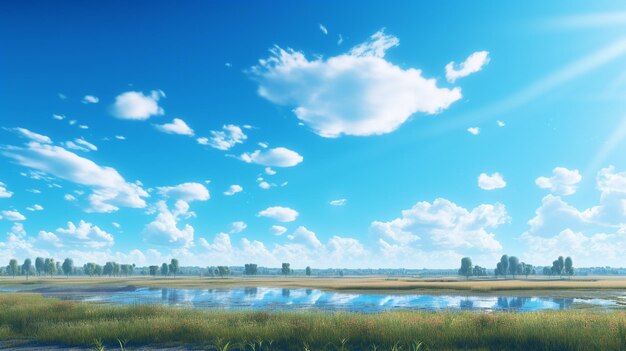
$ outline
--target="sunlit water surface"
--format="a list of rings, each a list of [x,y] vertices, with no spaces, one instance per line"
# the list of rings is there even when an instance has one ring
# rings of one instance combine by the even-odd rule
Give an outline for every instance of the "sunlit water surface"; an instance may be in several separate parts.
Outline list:
[[[298,310],[350,311],[371,313],[401,309],[433,311],[456,311],[465,310],[515,312],[524,312],[550,310],[559,310],[583,307],[606,309],[616,307],[616,302],[609,299],[590,299],[520,296],[505,296],[417,294],[399,294],[395,295],[381,294],[330,292],[313,289],[298,289],[264,288],[253,288],[187,289],[175,288],[139,288],[122,291],[93,292],[77,291],[42,291],[43,296],[54,297],[70,300],[87,301],[115,304],[154,304],[209,309]]]

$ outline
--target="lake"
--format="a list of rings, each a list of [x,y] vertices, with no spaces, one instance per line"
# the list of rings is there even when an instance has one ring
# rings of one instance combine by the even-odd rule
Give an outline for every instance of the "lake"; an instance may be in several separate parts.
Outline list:
[[[48,287],[33,290],[47,297],[54,297],[62,299],[113,304],[156,304],[206,309],[247,309],[280,311],[293,310],[310,310],[343,311],[372,313],[402,309],[432,311],[460,311],[465,310],[478,311],[524,312],[550,310],[559,310],[583,307],[605,309],[619,307],[615,300],[599,298],[588,299],[539,296],[492,296],[468,293],[440,294],[387,294],[330,292],[317,289],[243,288],[194,289],[172,288],[139,288],[131,287],[103,290],[71,288]]]

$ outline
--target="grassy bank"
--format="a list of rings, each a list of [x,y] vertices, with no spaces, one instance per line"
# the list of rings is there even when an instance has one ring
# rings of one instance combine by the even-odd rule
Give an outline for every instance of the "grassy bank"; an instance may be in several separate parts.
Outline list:
[[[80,345],[91,345],[98,339],[111,345],[117,344],[117,340],[129,340],[128,346],[181,344],[202,346],[206,349],[249,350],[341,350],[376,350],[409,349],[416,343],[423,342],[423,349],[449,350],[458,349],[481,350],[626,350],[626,312],[611,313],[566,311],[558,312],[481,314],[477,313],[444,313],[398,312],[369,315],[361,314],[309,312],[280,313],[247,311],[208,311],[169,308],[160,306],[108,306],[47,299],[35,294],[0,294],[0,339],[28,338],[44,343]]]
[[[414,290],[448,291],[452,290],[484,292],[513,291],[596,290],[607,290],[626,289],[626,279],[622,277],[591,277],[572,279],[549,279],[543,278],[499,280],[468,280],[453,278],[401,278],[391,279],[383,277],[356,277],[334,278],[300,277],[269,277],[247,278],[238,277],[221,279],[217,278],[183,277],[176,278],[150,277],[100,277],[96,278],[82,277],[66,277],[45,278],[31,277],[28,281],[23,277],[12,278],[3,276],[0,280],[0,286],[5,286],[25,289],[36,286],[122,286],[131,285],[141,287],[213,288],[230,287],[270,287],[293,288],[315,288],[333,291],[379,291],[387,293],[394,292],[406,292]]]

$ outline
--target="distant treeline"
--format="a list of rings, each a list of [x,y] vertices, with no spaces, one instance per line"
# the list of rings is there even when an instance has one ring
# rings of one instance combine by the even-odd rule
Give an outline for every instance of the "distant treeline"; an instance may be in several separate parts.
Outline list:
[[[462,258],[462,269],[336,269],[332,268],[322,269],[307,267],[300,269],[291,267],[290,263],[283,263],[281,267],[276,268],[259,266],[253,262],[242,266],[209,266],[205,267],[191,266],[180,266],[178,259],[173,259],[160,265],[142,266],[137,266],[133,263],[119,263],[112,261],[101,264],[91,262],[80,266],[75,266],[73,259],[67,258],[61,261],[50,258],[37,257],[34,262],[30,258],[20,262],[15,259],[10,259],[7,266],[0,266],[0,276],[77,276],[173,276],[195,276],[214,277],[237,276],[276,276],[280,275],[341,277],[342,276],[366,276],[370,275],[387,276],[450,276],[454,275],[473,276],[544,275],[549,276],[558,275],[574,275],[573,262],[561,257],[554,261],[552,266],[533,266],[519,261],[516,257],[504,255],[495,269],[490,269],[472,265],[470,257]],[[597,275],[626,275],[626,268],[607,267],[576,268],[576,276]],[[567,267],[571,267],[571,274],[567,272]],[[513,275],[512,267],[516,267]],[[508,263],[505,269],[504,262]]]

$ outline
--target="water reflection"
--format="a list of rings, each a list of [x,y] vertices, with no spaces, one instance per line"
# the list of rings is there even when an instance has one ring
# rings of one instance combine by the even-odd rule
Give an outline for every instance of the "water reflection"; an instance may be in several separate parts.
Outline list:
[[[43,295],[72,300],[91,301],[118,304],[143,304],[147,303],[215,309],[243,309],[300,310],[313,309],[335,311],[378,312],[396,309],[409,309],[433,311],[464,310],[493,311],[534,311],[570,309],[575,304],[585,304],[595,306],[616,306],[615,302],[611,300],[596,299],[590,300],[543,297],[517,296],[447,295],[404,294],[400,295],[370,294],[357,294],[321,291],[316,289],[250,288],[190,289],[164,288],[141,288],[130,291],[104,292],[88,292],[68,291],[52,293],[43,293]]]

